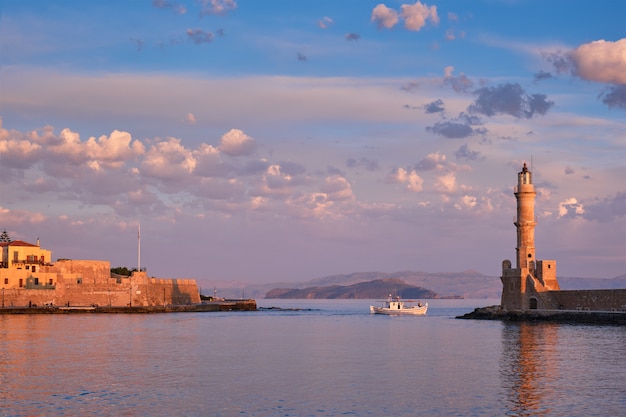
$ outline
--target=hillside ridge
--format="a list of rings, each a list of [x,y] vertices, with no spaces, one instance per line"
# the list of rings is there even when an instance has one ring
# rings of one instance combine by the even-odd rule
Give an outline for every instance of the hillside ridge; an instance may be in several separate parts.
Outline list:
[[[430,290],[421,287],[410,285],[398,278],[385,278],[348,285],[340,285],[314,286],[301,289],[287,288],[275,288],[267,292],[264,298],[271,299],[362,299],[385,298],[392,294],[405,298],[439,298],[438,294]]]

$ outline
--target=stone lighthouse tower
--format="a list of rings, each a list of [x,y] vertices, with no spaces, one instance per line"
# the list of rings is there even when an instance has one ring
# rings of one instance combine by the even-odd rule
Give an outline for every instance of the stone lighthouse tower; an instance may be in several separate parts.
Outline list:
[[[516,265],[513,269],[510,260],[504,260],[502,264],[502,274],[501,279],[503,286],[501,305],[504,310],[520,310],[552,307],[551,297],[546,292],[560,289],[556,277],[556,261],[536,261],[535,256],[535,242],[534,233],[536,224],[534,209],[536,193],[532,180],[532,174],[524,163],[522,170],[518,174],[518,182],[514,192],[517,202],[517,217],[514,223],[517,232]]]
[[[534,206],[536,194],[534,186],[532,182],[532,174],[527,168],[526,163],[524,163],[522,171],[518,173],[518,184],[514,192],[517,202],[517,217],[514,224],[517,230],[516,263],[518,269],[522,269],[527,268],[529,273],[533,274],[534,270],[535,253],[534,232],[536,224],[534,214]]]

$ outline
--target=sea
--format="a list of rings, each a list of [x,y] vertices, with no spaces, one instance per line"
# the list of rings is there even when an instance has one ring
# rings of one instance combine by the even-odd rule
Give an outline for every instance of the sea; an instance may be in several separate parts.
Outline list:
[[[620,416],[626,412],[626,326],[458,320],[454,318],[478,307],[497,304],[499,300],[430,300],[426,317],[372,315],[368,309],[374,300],[258,300],[256,312],[141,314],[0,315],[0,416],[459,416]]]

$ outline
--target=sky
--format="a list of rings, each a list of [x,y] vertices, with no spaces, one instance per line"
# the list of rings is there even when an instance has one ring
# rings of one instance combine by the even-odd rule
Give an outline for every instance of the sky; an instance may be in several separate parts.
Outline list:
[[[13,240],[37,241],[58,258],[108,260],[114,266],[145,267],[150,277],[194,278],[205,287],[217,282],[247,283],[294,282],[336,274],[369,271],[477,272],[499,277],[503,259],[515,259],[515,185],[524,161],[530,166],[537,191],[536,258],[557,260],[557,276],[613,278],[626,272],[626,1],[524,0],[429,1],[381,0],[196,0],[20,1],[0,0],[0,229],[6,229]]]

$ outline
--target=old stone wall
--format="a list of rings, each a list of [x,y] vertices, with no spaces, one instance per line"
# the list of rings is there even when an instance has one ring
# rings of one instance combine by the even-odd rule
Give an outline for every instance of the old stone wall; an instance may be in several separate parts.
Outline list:
[[[200,302],[199,290],[196,281],[192,279],[159,279],[147,277],[146,272],[136,273],[129,277],[111,277],[109,261],[81,261],[68,260],[57,262],[39,273],[33,274],[39,277],[42,282],[48,283],[49,279],[53,279],[54,284],[52,289],[45,287],[31,289],[27,288],[2,288],[2,305],[6,307],[13,307],[34,305],[41,306],[47,305],[64,306],[88,306],[92,305],[107,306],[143,306],[186,305]]]
[[[616,289],[614,290],[571,290],[551,291],[550,294],[556,304],[553,308],[559,309],[572,310],[610,311],[626,311],[626,289]]]
[[[107,284],[110,277],[110,262],[97,260],[59,260],[49,266],[42,268],[42,272],[51,272],[56,273],[63,277],[67,281],[71,279],[80,280],[82,284],[99,285]]]
[[[144,303],[139,305],[153,306],[174,304],[181,305],[199,303],[200,299],[199,290],[196,281],[192,279],[164,279],[148,278],[141,281],[134,286],[135,295],[138,295],[136,303]]]

